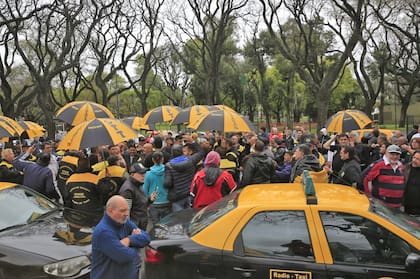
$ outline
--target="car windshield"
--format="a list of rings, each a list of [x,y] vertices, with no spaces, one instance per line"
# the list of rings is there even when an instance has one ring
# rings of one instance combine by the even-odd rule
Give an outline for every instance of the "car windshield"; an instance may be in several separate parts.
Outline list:
[[[413,235],[418,239],[420,239],[420,220],[408,215],[397,209],[392,208],[385,205],[382,201],[375,199],[370,199],[371,205],[370,210],[376,214],[387,220],[391,222],[397,226]]]
[[[57,209],[57,205],[46,198],[27,188],[19,186],[8,188],[0,191],[0,231],[16,226],[27,224],[37,219],[43,215],[51,212]]]
[[[209,205],[204,208],[197,213],[192,220],[188,228],[188,233],[190,237],[191,237],[198,233],[212,223],[229,212],[236,207],[238,195],[239,195],[240,191],[236,191],[231,194],[225,197],[220,200]]]

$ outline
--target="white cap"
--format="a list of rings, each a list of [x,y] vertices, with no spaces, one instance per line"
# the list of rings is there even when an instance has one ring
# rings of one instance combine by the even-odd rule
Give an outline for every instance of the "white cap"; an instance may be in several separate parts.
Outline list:
[[[417,133],[413,135],[411,139],[412,140],[418,138],[420,138],[420,133]]]
[[[327,134],[327,129],[325,127],[321,129],[320,132],[325,135]]]

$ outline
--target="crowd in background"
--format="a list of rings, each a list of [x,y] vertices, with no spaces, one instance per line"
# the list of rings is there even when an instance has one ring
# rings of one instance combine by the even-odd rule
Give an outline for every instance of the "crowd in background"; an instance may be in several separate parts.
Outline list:
[[[170,132],[152,132],[145,136],[115,145],[93,147],[88,150],[55,150],[56,141],[40,139],[31,143],[1,145],[0,180],[23,184],[67,206],[75,209],[102,212],[109,198],[118,193],[128,201],[131,218],[141,229],[145,230],[150,220],[154,224],[169,213],[192,207],[199,209],[238,189],[254,184],[300,182],[304,170],[308,170],[314,181],[320,183],[335,183],[357,188],[369,196],[377,197],[389,205],[413,215],[420,216],[420,132],[416,127],[405,136],[396,130],[389,138],[374,128],[368,137],[362,137],[354,132],[329,135],[324,127],[318,134],[310,133],[301,127],[280,131],[275,127],[268,131],[262,127],[258,133],[185,132],[177,134]]]

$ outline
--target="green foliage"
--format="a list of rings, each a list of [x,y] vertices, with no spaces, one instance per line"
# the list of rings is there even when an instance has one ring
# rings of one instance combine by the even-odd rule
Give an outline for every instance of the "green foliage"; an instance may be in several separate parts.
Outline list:
[[[359,108],[363,107],[363,102],[364,102],[360,88],[357,82],[352,75],[350,69],[346,68],[342,77],[337,86],[333,92],[331,96],[330,105],[330,112],[331,114],[337,111],[343,110],[344,109]]]

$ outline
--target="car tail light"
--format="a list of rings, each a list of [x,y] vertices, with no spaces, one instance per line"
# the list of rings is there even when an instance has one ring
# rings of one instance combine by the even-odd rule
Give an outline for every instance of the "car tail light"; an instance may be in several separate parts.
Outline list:
[[[146,257],[146,262],[151,263],[162,263],[164,260],[164,254],[150,247],[146,247],[145,253]]]

